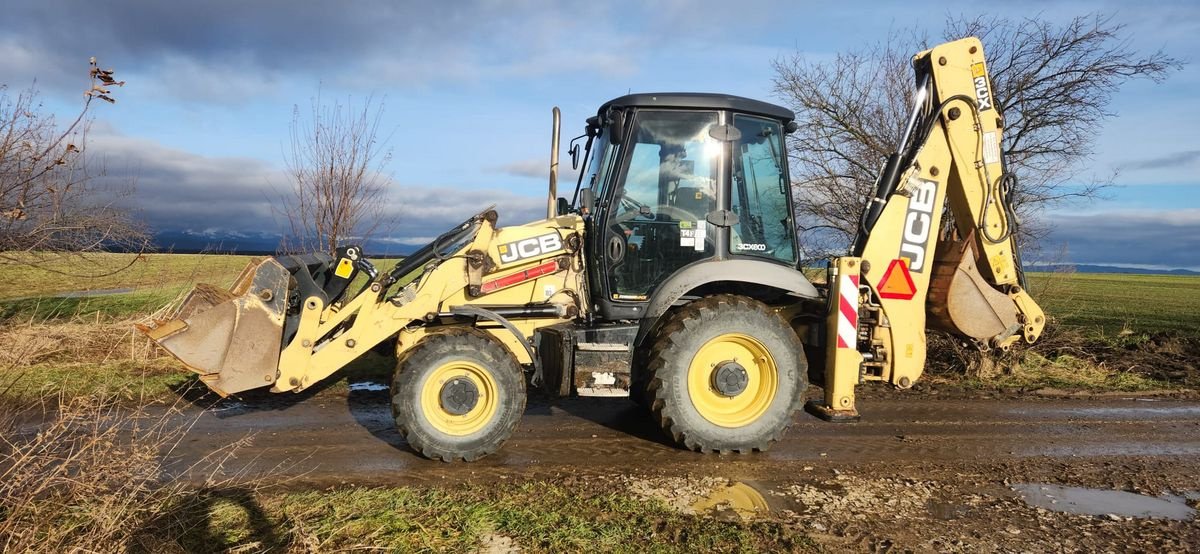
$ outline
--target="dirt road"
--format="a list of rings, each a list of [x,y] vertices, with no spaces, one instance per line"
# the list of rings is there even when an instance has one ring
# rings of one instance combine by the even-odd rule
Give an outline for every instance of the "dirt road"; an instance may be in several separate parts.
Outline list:
[[[702,472],[736,477],[778,473],[797,465],[878,463],[904,465],[927,462],[967,462],[1053,458],[1148,457],[1191,461],[1200,455],[1200,402],[1120,398],[1102,401],[1027,399],[999,400],[948,400],[899,394],[860,401],[862,421],[856,424],[829,424],[801,413],[784,440],[767,452],[745,455],[705,456],[669,447],[647,417],[625,399],[576,398],[550,402],[531,401],[519,429],[499,453],[472,464],[447,464],[428,461],[411,452],[393,427],[385,391],[351,391],[349,398],[316,397],[289,403],[285,396],[258,402],[223,401],[197,419],[180,452],[187,458],[197,457],[245,435],[253,435],[251,472],[268,471],[276,478],[296,478],[317,483],[407,483],[501,475],[600,474],[638,470],[659,474]]]
[[[241,451],[237,465],[249,474],[289,486],[395,484],[477,486],[504,480],[565,480],[587,490],[612,490],[659,498],[680,509],[722,517],[762,518],[800,527],[821,546],[839,549],[971,551],[1133,550],[1192,551],[1200,547],[1200,525],[1194,520],[1200,487],[1200,402],[1165,399],[940,398],[915,392],[893,393],[860,401],[861,423],[835,426],[801,414],[783,441],[766,453],[720,456],[693,454],[668,445],[643,413],[625,399],[571,399],[531,402],[518,431],[499,453],[469,465],[427,461],[411,452],[393,428],[385,391],[351,391],[348,397],[321,395],[306,399],[270,398],[247,402],[223,401],[207,412],[188,410],[194,426],[177,452],[185,463],[242,437],[253,434],[253,445]]]

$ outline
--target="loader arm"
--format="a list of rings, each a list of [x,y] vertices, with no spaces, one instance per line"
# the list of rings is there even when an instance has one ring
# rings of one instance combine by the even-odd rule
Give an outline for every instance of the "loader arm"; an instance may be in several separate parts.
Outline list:
[[[1033,343],[1041,333],[1046,320],[1041,309],[1025,290],[1016,237],[1017,220],[1008,197],[1014,179],[1006,170],[1002,145],[1003,117],[994,102],[981,42],[974,37],[947,43],[915,55],[913,64],[917,79],[916,102],[901,146],[888,160],[877,181],[875,194],[865,209],[850,255],[836,259],[830,266],[830,305],[826,322],[826,396],[809,410],[826,419],[856,419],[854,386],[865,381],[883,381],[907,389],[921,376],[926,362],[926,327],[949,331],[984,349],[1006,349],[1021,340]]]
[[[582,290],[581,218],[566,216],[503,229],[496,228],[497,213],[489,208],[452,229],[385,272],[376,272],[369,263],[362,263],[371,279],[355,294],[329,296],[322,287],[298,285],[311,280],[309,271],[334,273],[344,268],[344,280],[351,281],[358,271],[338,260],[310,256],[300,259],[313,264],[290,263],[295,257],[282,256],[251,263],[229,292],[207,285],[198,286],[174,316],[139,329],[201,377],[202,382],[223,396],[270,385],[272,392],[299,392],[325,379],[383,341],[395,340],[400,353],[414,345],[432,327],[460,322],[480,329],[505,346],[518,364],[535,365],[529,340],[537,326],[558,323],[576,316],[584,298],[577,291]]]

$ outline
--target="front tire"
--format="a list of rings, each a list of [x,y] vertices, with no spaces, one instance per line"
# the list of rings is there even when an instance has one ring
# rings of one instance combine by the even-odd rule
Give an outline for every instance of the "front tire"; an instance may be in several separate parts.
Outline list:
[[[681,446],[699,452],[762,451],[781,438],[799,409],[807,383],[803,347],[796,334],[784,320],[761,302],[735,295],[716,295],[690,303],[671,316],[658,333],[650,354],[647,395],[652,412],[665,433]]]
[[[485,333],[473,329],[459,328],[429,334],[400,357],[390,390],[392,411],[398,429],[413,449],[428,458],[449,462],[457,460],[474,461],[496,451],[512,434],[523,413],[526,401],[525,380],[520,367],[504,347]]]

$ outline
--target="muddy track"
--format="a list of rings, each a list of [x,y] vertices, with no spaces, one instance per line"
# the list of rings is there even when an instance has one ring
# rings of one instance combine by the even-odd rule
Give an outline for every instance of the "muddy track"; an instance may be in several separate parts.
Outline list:
[[[856,424],[828,424],[801,413],[784,439],[767,452],[743,455],[700,455],[670,447],[645,415],[625,399],[582,398],[531,402],[513,438],[496,454],[473,464],[449,464],[424,460],[411,451],[393,427],[385,392],[353,392],[347,397],[324,395],[292,402],[283,397],[243,402],[224,400],[207,411],[189,407],[180,423],[194,424],[178,451],[181,467],[224,445],[250,435],[253,443],[239,452],[237,465],[248,475],[303,485],[422,483],[633,473],[664,476],[697,474],[721,475],[731,479],[759,479],[818,467],[885,466],[902,473],[902,467],[931,465],[962,467],[1002,463],[1046,465],[1058,460],[1138,459],[1193,470],[1200,458],[1200,403],[1175,400],[1119,399],[1093,400],[1003,399],[940,399],[910,394],[864,400],[859,404],[864,419]]]

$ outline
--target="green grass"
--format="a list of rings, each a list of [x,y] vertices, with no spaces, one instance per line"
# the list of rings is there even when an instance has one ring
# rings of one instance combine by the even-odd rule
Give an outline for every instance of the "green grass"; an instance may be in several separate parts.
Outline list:
[[[113,320],[142,317],[155,311],[173,300],[190,287],[178,286],[136,291],[128,293],[89,297],[70,297],[66,298],[47,296],[18,299],[0,300],[0,320],[12,320],[39,321],[76,318]]]
[[[270,493],[219,493],[191,507],[191,514],[182,514],[192,527],[173,540],[189,552],[219,552],[249,546],[255,550],[281,550],[291,548],[324,551],[364,548],[395,552],[475,552],[485,537],[500,535],[528,552],[761,552],[812,549],[814,543],[794,529],[775,522],[732,522],[678,513],[661,502],[633,497],[621,489],[601,490],[603,485],[570,486],[554,483],[541,482],[524,484],[461,485],[442,488],[401,487]]]
[[[44,263],[40,267],[8,263],[0,264],[0,299],[51,296],[67,292],[129,288],[140,290],[177,290],[198,282],[207,282],[224,286],[229,285],[243,267],[255,257],[238,255],[176,254],[115,254],[106,253],[89,255],[85,258],[75,257],[63,257]]]
[[[131,401],[172,401],[188,390],[203,391],[204,387],[194,375],[171,360],[161,358],[156,360],[142,361],[120,360],[108,362],[48,363],[0,371],[0,399],[15,405],[23,405],[42,398],[60,396],[67,398],[85,396],[110,397]]]
[[[1031,292],[1047,314],[1066,325],[1115,334],[1125,330],[1136,332],[1178,331],[1189,334],[1200,334],[1200,277],[1163,275],[1029,273],[1028,278]]]

